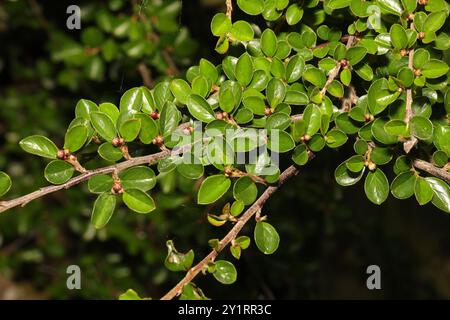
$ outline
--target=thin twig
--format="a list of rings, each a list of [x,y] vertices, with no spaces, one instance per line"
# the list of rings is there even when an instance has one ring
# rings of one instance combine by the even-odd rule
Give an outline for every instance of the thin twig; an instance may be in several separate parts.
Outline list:
[[[408,127],[413,116],[412,104],[413,102],[412,92],[412,88],[410,86],[406,91],[405,114],[404,121]],[[403,148],[405,153],[409,153],[413,147],[417,144],[418,140],[415,136],[411,136],[411,137],[403,143]],[[414,73],[413,60],[414,54],[414,50],[415,49],[411,48],[408,53],[408,68]],[[414,30],[415,29],[413,21],[409,27]]]
[[[320,93],[322,97],[325,94],[328,87],[334,80],[339,74],[342,65],[339,61],[334,68],[330,71],[328,78],[324,86],[321,90]],[[355,40],[355,36],[352,36],[352,35],[348,37],[347,41],[346,48],[350,48],[353,44]]]
[[[184,286],[190,282],[211,262],[213,262],[220,252],[230,243],[235,239],[243,227],[255,213],[259,212],[269,198],[288,180],[298,174],[298,169],[294,166],[289,166],[280,176],[278,185],[268,187],[264,192],[248,210],[241,216],[233,227],[219,243],[217,250],[213,250],[196,265],[189,270],[184,278],[166,294],[160,300],[170,300],[180,294]],[[310,158],[312,158],[314,154],[310,153]]]
[[[152,88],[154,83],[151,76],[151,72],[144,62],[142,62],[137,65],[137,67],[138,71],[142,79],[145,86],[149,88]]]
[[[226,16],[230,18],[231,20],[232,16],[232,13],[233,9],[232,0],[226,0]]]
[[[448,183],[450,183],[450,173],[448,172],[444,169],[437,167],[431,163],[428,162],[423,160],[417,159],[416,158],[413,162],[413,166],[416,168],[426,172],[436,177],[440,178],[444,180]]]

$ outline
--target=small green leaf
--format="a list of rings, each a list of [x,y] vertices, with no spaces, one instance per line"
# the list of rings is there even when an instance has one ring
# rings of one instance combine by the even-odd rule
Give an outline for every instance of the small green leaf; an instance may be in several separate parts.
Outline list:
[[[432,138],[433,134],[433,126],[432,122],[428,119],[424,117],[418,116],[414,116],[411,120],[411,125],[413,134],[419,139],[422,140],[427,140]]]
[[[384,126],[384,129],[386,133],[390,135],[401,136],[407,136],[408,132],[407,131],[407,126],[405,122],[401,120],[394,120],[396,119],[388,121]]]
[[[320,88],[324,86],[326,82],[326,78],[325,73],[321,70],[315,67],[309,67],[304,71],[303,75],[303,79],[307,81]]]
[[[175,272],[180,271],[185,271],[189,270],[193,263],[194,259],[194,251],[190,250],[186,253],[181,253],[177,251],[172,240],[169,240],[165,243],[168,249],[168,253],[165,260],[165,267],[171,271]]]
[[[177,166],[177,172],[179,173],[186,178],[191,179],[197,179],[201,177],[204,173],[204,169],[203,165],[197,157],[196,157],[192,154],[188,152],[183,154],[181,161]]]
[[[95,201],[92,213],[91,222],[95,228],[99,229],[104,227],[108,223],[114,212],[116,204],[116,196],[109,193],[101,193]]]
[[[88,188],[90,192],[95,193],[101,193],[110,192],[114,183],[113,179],[110,175],[102,174],[101,175],[97,175],[90,178],[88,182]]]
[[[12,182],[9,176],[4,172],[0,171],[0,197],[7,193],[9,191],[12,184]]]
[[[269,139],[267,145],[268,149],[272,151],[280,153],[284,153],[289,151],[293,149],[295,147],[295,143],[291,135],[284,131],[276,130],[271,130],[269,135]]]
[[[294,25],[296,24],[302,19],[304,11],[299,5],[294,3],[295,4],[290,5],[286,11],[286,20],[288,24],[289,25]]]
[[[450,213],[450,189],[449,185],[445,182],[437,178],[433,177],[427,177],[426,180],[432,188],[433,192],[433,197],[431,201],[436,207],[445,212]]]
[[[237,278],[237,272],[233,264],[230,262],[223,260],[219,260],[214,263],[214,270],[213,275],[220,283],[225,284],[231,284],[235,282]]]
[[[117,135],[116,129],[114,124],[112,120],[109,116],[104,113],[100,112],[92,112],[91,115],[91,121],[94,128],[100,136],[108,142],[111,142]]]
[[[327,6],[334,10],[344,8],[349,6],[351,1],[349,0],[329,0]]]
[[[408,43],[408,38],[405,30],[401,25],[397,24],[393,24],[391,27],[390,32],[391,42],[394,48],[399,49],[403,49],[407,47]]]
[[[44,175],[47,180],[48,181],[53,184],[62,184],[66,182],[73,176],[74,170],[73,166],[65,161],[59,160],[54,160],[48,163],[44,171]]]
[[[346,134],[343,132],[337,129],[332,129],[326,134],[325,139],[327,146],[331,148],[335,148],[339,147],[343,145],[347,142],[348,138]]]
[[[356,46],[348,49],[346,53],[346,58],[352,66],[353,66],[360,62],[365,57],[367,53],[367,49],[361,46]]]
[[[309,157],[308,155],[308,151],[307,147],[303,144],[302,144],[300,145],[299,145],[295,148],[292,156],[292,160],[298,165],[305,165],[308,161]]]
[[[148,213],[152,211],[156,208],[155,204],[152,198],[148,194],[141,190],[137,189],[127,189],[123,194],[123,202],[126,204],[128,208],[138,213]]]
[[[280,238],[276,230],[272,225],[268,223],[263,221],[258,221],[254,230],[254,236],[255,242],[259,250],[265,254],[273,254],[277,249],[279,245]]]
[[[447,17],[447,13],[443,10],[443,11],[434,12],[429,15],[425,21],[424,25],[424,29],[423,31],[427,34],[431,33],[435,33],[437,31],[443,26],[446,21]]]
[[[401,16],[403,9],[401,4],[399,0],[377,0],[376,2],[381,8],[382,9],[388,13],[395,14],[393,15]]]
[[[90,120],[90,114],[91,112],[98,111],[98,106],[92,101],[84,99],[80,99],[77,104],[75,108],[75,115],[77,118],[79,117],[83,118],[87,120]]]
[[[142,300],[142,298],[132,289],[128,289],[125,293],[121,294],[118,299],[121,300]]]
[[[141,128],[141,124],[140,120],[135,118],[136,119],[130,119],[123,122],[120,126],[119,131],[121,136],[126,142],[130,142],[135,140],[139,134]]]
[[[347,168],[347,166],[346,162],[342,162],[336,169],[334,173],[335,178],[337,183],[342,186],[350,186],[356,184],[362,177],[365,170],[364,167],[359,173],[355,173],[351,171]]]
[[[221,36],[227,34],[231,29],[232,24],[230,18],[223,13],[217,13],[213,18],[211,22],[211,30],[213,35],[216,36]]]
[[[328,92],[333,96],[339,98],[343,97],[344,93],[344,89],[342,84],[338,81],[337,80],[333,80],[328,86],[327,88],[327,92]]]
[[[264,8],[264,0],[237,0],[237,3],[240,9],[246,13],[250,15],[257,15],[261,14]]]
[[[256,185],[252,180],[251,178],[247,176],[243,176],[238,179],[235,183],[233,187],[233,195],[236,200],[242,200],[245,205],[249,205],[253,203],[256,199],[258,194],[258,191]]]
[[[240,57],[237,62],[236,67],[236,76],[237,80],[241,85],[246,86],[251,82],[253,75],[253,63],[251,58],[249,54],[245,53],[240,56]]]
[[[284,83],[281,80],[276,78],[272,78],[269,82],[266,89],[266,93],[268,101],[270,106],[274,108],[275,107],[281,102],[284,100],[286,93],[286,87]]]
[[[191,88],[187,82],[181,79],[175,79],[171,81],[170,85],[170,89],[175,98],[181,103],[183,104],[187,104],[187,103],[189,96],[192,92]]]
[[[231,38],[236,41],[248,41],[252,40],[254,36],[254,32],[253,29],[249,23],[245,21],[241,20],[240,20],[233,23],[230,34]]]
[[[144,166],[136,166],[119,173],[119,177],[124,190],[134,189],[138,189],[142,191],[147,191],[152,189],[156,184],[156,177],[154,172],[151,168]]]
[[[58,148],[56,146],[51,140],[46,137],[38,135],[34,135],[23,139],[19,143],[20,147],[25,151],[32,154],[47,158],[54,159],[56,158],[58,152]]]
[[[364,188],[366,195],[370,201],[375,204],[379,205],[384,202],[387,198],[389,193],[389,184],[387,179],[383,171],[378,168],[375,171],[369,172],[365,180]]]
[[[188,109],[192,116],[198,120],[203,122],[208,123],[216,119],[213,111],[211,107],[207,101],[202,97],[198,95],[194,94],[193,94],[188,97],[187,105]]]
[[[120,148],[115,147],[109,142],[105,142],[98,148],[98,152],[101,157],[106,160],[114,162],[120,160],[123,156],[123,154]]]
[[[391,183],[391,192],[393,196],[399,199],[406,199],[410,197],[414,194],[416,179],[415,173],[411,171],[407,171],[399,174]]]
[[[212,203],[216,201],[222,197],[227,191],[231,187],[231,180],[224,175],[220,174],[219,175],[215,175],[207,177],[202,183],[199,190],[198,195],[198,203],[203,205]]]
[[[273,57],[275,54],[277,50],[277,38],[274,32],[270,29],[265,29],[263,33],[261,35],[261,48],[264,54],[268,57]]]
[[[303,58],[298,55],[294,55],[289,61],[286,68],[286,78],[289,83],[295,82],[301,78],[303,72],[305,67],[305,63]]]
[[[415,182],[414,191],[415,196],[417,201],[418,201],[419,205],[423,205],[427,203],[432,200],[433,196],[433,191],[431,187],[426,179],[421,177],[418,177]]]
[[[426,77],[427,78],[433,79],[438,78],[444,75],[448,72],[449,68],[447,64],[441,60],[433,59],[428,60],[423,66],[422,71],[422,75]]]

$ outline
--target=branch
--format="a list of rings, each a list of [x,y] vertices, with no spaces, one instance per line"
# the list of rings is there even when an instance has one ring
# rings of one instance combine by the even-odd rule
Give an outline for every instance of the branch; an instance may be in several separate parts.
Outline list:
[[[226,16],[230,18],[231,21],[233,8],[232,1],[232,0],[226,0]]]
[[[405,105],[406,103],[405,116],[404,121],[408,127],[411,120],[413,116],[412,105],[413,100],[412,95],[412,89],[411,87],[406,90],[406,100]],[[403,148],[405,152],[405,153],[409,153],[413,147],[417,144],[418,140],[415,136],[412,136],[412,137],[403,143]],[[414,50],[413,48],[409,50],[408,55],[408,66],[412,71],[414,74],[413,60],[414,54]],[[414,24],[415,23],[411,22],[410,29],[414,30],[415,29]]]
[[[152,88],[154,83],[153,82],[150,69],[148,68],[144,62],[142,62],[137,65],[137,67],[138,71],[142,79],[145,86],[149,88]]]
[[[181,293],[184,286],[190,282],[211,262],[213,262],[220,252],[230,243],[234,240],[244,226],[250,219],[253,215],[259,212],[269,198],[287,181],[291,178],[297,175],[299,171],[296,167],[292,165],[285,170],[280,176],[278,185],[268,187],[264,192],[249,209],[247,209],[243,215],[239,218],[237,222],[233,227],[219,243],[218,250],[213,250],[202,260],[196,265],[190,269],[188,271],[186,275],[180,282],[161,298],[161,300],[170,300]],[[311,152],[309,157],[311,160],[314,156]]]
[[[320,93],[322,97],[325,93],[328,87],[334,80],[339,74],[342,64],[341,62],[338,62],[335,67],[331,70],[325,85],[324,86],[321,90]],[[346,48],[350,48],[353,44],[356,39],[354,35],[353,37],[352,35],[348,37],[347,41]]]
[[[426,172],[436,177],[440,178],[444,180],[448,183],[450,183],[450,173],[444,169],[434,166],[433,164],[423,160],[417,159],[413,161],[413,166],[416,168]]]
[[[8,210],[19,205],[23,207],[31,201],[42,197],[46,195],[63,189],[67,189],[71,187],[87,180],[93,176],[101,174],[107,174],[115,172],[119,172],[125,169],[142,164],[147,164],[151,165],[162,159],[166,158],[171,155],[175,155],[183,153],[190,149],[192,145],[188,144],[175,151],[166,150],[153,154],[134,158],[109,166],[97,169],[89,170],[71,179],[66,183],[59,185],[54,185],[42,188],[31,193],[12,200],[0,202],[0,213]]]

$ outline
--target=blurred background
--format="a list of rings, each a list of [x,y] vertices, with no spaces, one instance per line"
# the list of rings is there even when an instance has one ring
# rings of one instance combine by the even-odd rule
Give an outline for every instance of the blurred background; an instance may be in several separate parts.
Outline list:
[[[217,11],[225,11],[223,0],[139,0],[72,1],[5,0],[0,2],[0,168],[13,178],[13,188],[6,198],[13,198],[47,185],[42,173],[46,162],[21,151],[17,141],[31,134],[45,134],[61,146],[66,128],[72,118],[77,101],[83,97],[99,103],[107,101],[118,103],[122,93],[133,86],[153,85],[165,77],[182,76],[189,66],[197,63],[201,56],[220,64],[221,56],[214,51],[215,41],[209,30],[210,20]],[[399,201],[392,197],[381,206],[372,205],[365,197],[362,184],[345,189],[335,184],[333,170],[352,153],[350,149],[324,151],[269,201],[263,211],[278,230],[281,240],[278,252],[266,257],[252,244],[237,262],[228,251],[221,254],[237,266],[238,282],[228,286],[221,285],[211,276],[199,276],[195,281],[208,297],[216,299],[342,299],[355,298],[372,299],[427,298],[450,299],[450,216],[429,205],[420,208],[414,200]],[[197,261],[209,251],[208,239],[221,237],[228,230],[207,224],[205,207],[195,206],[195,183],[174,175],[167,175],[160,183],[156,198],[158,209],[150,215],[136,215],[121,207],[106,228],[96,231],[90,224],[90,213],[95,196],[88,193],[85,185],[56,193],[0,215],[0,299],[114,299],[130,287],[143,296],[159,298],[184,275],[164,269],[165,241],[172,238],[180,252],[194,249]],[[369,291],[366,286],[366,268],[373,264],[380,266],[382,289]],[[82,290],[68,290],[66,268],[73,264],[79,265],[82,273]],[[66,8],[72,4],[80,5],[82,14],[81,30],[68,30]],[[254,222],[244,228],[242,234],[252,237]],[[236,7],[235,16],[243,16]]]

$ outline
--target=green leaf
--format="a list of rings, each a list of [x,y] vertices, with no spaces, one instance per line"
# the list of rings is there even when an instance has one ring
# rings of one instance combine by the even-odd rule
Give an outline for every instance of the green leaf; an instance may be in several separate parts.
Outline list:
[[[211,62],[207,60],[202,58],[200,61],[199,66],[200,70],[200,74],[209,79],[212,84],[216,83],[217,80],[219,75],[217,70],[215,66]],[[194,89],[194,84],[193,87]]]
[[[328,86],[327,88],[327,92],[328,92],[333,96],[339,98],[343,97],[344,93],[344,89],[342,84],[338,81],[337,80],[333,80]]]
[[[108,223],[114,212],[116,204],[116,196],[109,193],[101,193],[95,201],[92,213],[91,222],[95,228],[99,229],[104,227]]]
[[[290,83],[295,82],[300,79],[303,73],[305,67],[305,63],[303,58],[298,55],[294,55],[289,61],[286,68],[286,78],[289,84]]]
[[[411,125],[413,134],[419,139],[422,140],[427,140],[432,138],[433,134],[433,126],[432,122],[428,119],[424,117],[418,116],[414,116],[411,120]]]
[[[277,112],[269,116],[266,121],[266,129],[269,131],[273,129],[284,130],[289,127],[292,121],[289,115],[286,114],[281,112]]]
[[[391,42],[394,48],[398,49],[402,49],[407,47],[408,43],[408,38],[405,30],[401,25],[397,24],[393,24],[391,27],[390,32]]]
[[[204,173],[204,169],[203,165],[197,157],[196,157],[192,154],[188,152],[183,154],[181,161],[177,166],[177,172],[181,174],[183,176],[188,179],[197,179],[201,177]]]
[[[58,148],[56,146],[51,140],[46,137],[38,135],[34,135],[23,139],[19,143],[20,147],[25,151],[32,154],[47,158],[54,159],[56,158],[58,152]]]
[[[118,299],[121,300],[142,300],[142,298],[132,289],[128,289],[125,293],[121,294]]]
[[[170,89],[175,98],[181,103],[183,104],[187,104],[187,103],[189,96],[192,92],[191,88],[187,82],[181,79],[175,79],[171,81],[170,85]]]
[[[448,72],[449,68],[447,64],[441,60],[433,59],[428,60],[423,66],[422,71],[422,75],[426,77],[426,78],[430,78],[433,79],[438,78],[444,75]]]
[[[98,152],[101,157],[106,160],[114,162],[120,160],[123,156],[123,154],[120,148],[115,147],[109,142],[105,142],[98,148]]]
[[[376,3],[385,11],[392,14],[399,16],[401,16],[403,9],[401,4],[399,0],[377,0]]]
[[[422,69],[423,65],[430,60],[430,54],[427,49],[419,48],[414,52],[413,59],[413,65],[415,69]]]
[[[305,165],[308,161],[309,157],[308,155],[308,151],[307,147],[303,144],[302,144],[300,145],[299,145],[295,148],[292,156],[292,160],[298,165]]]
[[[235,282],[237,278],[237,272],[233,264],[230,262],[223,260],[219,260],[214,263],[214,270],[213,275],[220,283],[225,284],[231,284]]]
[[[224,175],[220,174],[219,175],[215,175],[207,177],[202,183],[199,190],[198,195],[198,203],[203,205],[212,203],[216,201],[222,197],[227,191],[231,187],[231,180]]]
[[[65,161],[59,160],[54,160],[48,163],[44,171],[44,175],[47,181],[53,184],[62,184],[66,182],[73,176],[74,170],[73,166]]]
[[[0,171],[0,197],[7,193],[9,191],[12,184],[12,182],[9,176],[4,172]]]
[[[393,93],[388,90],[388,81],[384,78],[380,78],[372,83],[369,89],[367,98],[369,109],[374,116],[382,112],[388,105],[392,103],[397,99],[400,94],[399,90]]]
[[[268,223],[263,221],[258,221],[254,230],[254,236],[255,242],[258,248],[262,253],[267,254],[273,254],[277,249],[279,245],[280,238],[276,230],[272,225]]]
[[[264,8],[264,0],[237,0],[237,3],[240,9],[246,13],[250,15],[257,15],[261,14]]]
[[[249,85],[252,79],[253,75],[253,63],[251,58],[249,54],[245,53],[240,56],[240,57],[237,62],[235,71],[237,80],[241,85],[245,86]]]
[[[339,147],[343,145],[347,142],[348,138],[346,134],[343,132],[337,129],[332,129],[326,134],[325,139],[327,146],[331,148],[335,148]]]
[[[213,18],[211,22],[211,30],[213,35],[216,36],[221,36],[227,34],[231,29],[232,24],[230,18],[223,13],[217,13]]]
[[[99,135],[108,142],[111,142],[117,135],[116,129],[114,124],[112,120],[109,116],[104,113],[100,112],[92,112],[91,115],[91,122],[94,128]]]
[[[128,90],[123,94],[120,100],[120,109],[121,111],[130,110],[140,111],[143,101],[143,92],[141,88],[140,87],[136,87]]]
[[[119,131],[121,136],[126,142],[130,142],[135,140],[139,134],[141,128],[141,124],[140,120],[135,118],[136,119],[130,119],[123,122],[120,126]]]
[[[421,177],[418,177],[415,182],[414,191],[415,196],[417,201],[418,201],[419,205],[423,205],[431,201],[433,197],[433,191],[431,187],[426,179]]]
[[[271,130],[268,141],[267,146],[269,150],[280,153],[284,153],[289,151],[293,149],[295,147],[295,143],[291,135],[284,131],[276,130]]]
[[[188,97],[187,105],[188,109],[192,116],[198,120],[203,122],[208,123],[214,120],[215,120],[215,115],[212,108],[211,107],[207,101],[202,97],[198,95],[194,94],[193,94]]]
[[[431,201],[436,207],[445,212],[450,213],[450,188],[448,184],[441,180],[437,178],[433,177],[425,178],[433,190],[433,197]]]
[[[383,171],[378,168],[375,171],[369,172],[365,180],[364,188],[366,195],[370,201],[375,204],[379,205],[384,202],[387,198],[389,193],[389,184],[387,179]]]
[[[326,81],[326,77],[324,72],[321,70],[315,67],[309,67],[304,71],[303,75],[303,79],[311,83],[316,86],[321,88],[325,85]]]
[[[137,114],[136,116],[140,121],[141,125],[141,129],[139,133],[139,138],[142,143],[146,144],[150,144],[153,140],[158,134],[159,133],[158,126],[155,120],[152,119],[149,115],[141,113],[142,114]]]
[[[394,120],[396,119],[388,121],[384,126],[384,129],[386,133],[390,135],[401,136],[406,136],[408,135],[407,126],[405,122],[401,120]]]
[[[162,133],[164,137],[170,136],[176,129],[180,121],[180,116],[179,112],[177,108],[173,102],[168,101],[164,105],[163,109],[160,114],[159,124],[160,128],[160,132]],[[189,104],[189,99],[188,102]]]
[[[349,0],[329,0],[328,3],[328,7],[329,7],[334,10],[344,8],[349,6],[351,1]]]
[[[286,93],[286,87],[284,83],[279,79],[275,78],[272,78],[269,82],[266,89],[266,94],[269,104],[272,108],[275,108],[278,104],[284,100]]]
[[[337,183],[342,186],[350,186],[356,184],[362,177],[365,170],[364,168],[358,173],[353,172],[348,169],[347,166],[346,162],[342,162],[336,169],[334,173],[335,178]]]
[[[305,121],[306,131],[306,135],[312,136],[313,135],[317,132],[319,131],[321,124],[321,113],[320,108],[313,104],[309,104],[305,109],[303,115],[303,120]]]
[[[235,183],[233,187],[233,195],[236,200],[242,200],[245,205],[249,205],[253,203],[256,199],[258,194],[258,191],[256,185],[251,178],[247,176],[243,176],[238,179]]]
[[[265,111],[265,105],[264,101],[261,97],[257,96],[249,96],[245,98],[244,97],[243,102],[244,106],[252,111],[254,114],[259,115],[264,115]]]
[[[236,41],[248,41],[252,40],[254,36],[254,32],[253,29],[249,23],[245,21],[241,20],[240,20],[233,23],[230,34],[231,38]]]
[[[261,36],[260,43],[261,41],[261,48],[264,54],[268,57],[273,57],[275,54],[277,50],[277,38],[274,32],[270,29],[265,29]]]
[[[89,134],[88,129],[85,125],[76,125],[67,130],[65,137],[64,144],[64,148],[70,150],[68,151],[74,152],[78,151],[85,143],[87,139]]]
[[[90,120],[90,114],[91,112],[98,111],[98,106],[92,101],[84,99],[80,99],[77,104],[75,108],[75,115],[77,118],[79,117],[83,118],[87,120]]]
[[[171,271],[175,272],[180,271],[185,271],[189,270],[193,263],[194,259],[194,251],[190,250],[186,253],[181,253],[177,251],[172,240],[168,240],[166,243],[168,249],[168,253],[165,260],[165,267]]]
[[[152,211],[156,208],[155,204],[152,198],[148,194],[141,190],[137,189],[127,189],[123,194],[123,201],[128,208],[138,213],[148,213]]]
[[[289,26],[290,25],[294,25],[296,24],[302,19],[304,11],[303,10],[299,5],[294,3],[295,4],[290,5],[286,11],[286,20]]]
[[[414,79],[414,75],[412,70],[408,67],[404,67],[398,71],[397,77],[401,82],[403,86],[407,88],[410,87],[413,83]]]
[[[136,166],[119,173],[119,177],[124,190],[134,189],[138,189],[142,191],[147,191],[152,189],[156,184],[156,177],[154,172],[151,168],[144,166]]]
[[[114,183],[113,179],[110,175],[102,174],[101,175],[97,175],[90,178],[88,182],[88,188],[90,192],[95,193],[100,193],[110,192]]]
[[[364,169],[365,165],[365,160],[363,156],[359,155],[355,155],[351,157],[345,162],[347,169],[354,173],[357,173]]]
[[[341,71],[340,75],[340,79],[342,83],[346,86],[349,86],[350,82],[351,84],[352,74],[349,68],[345,68]]]
[[[427,34],[431,33],[435,33],[437,31],[443,26],[446,21],[447,17],[447,13],[444,11],[437,11],[439,12],[434,12],[429,15],[425,21],[424,25],[424,29],[423,31]]]
[[[413,171],[408,171],[399,174],[391,183],[391,192],[393,196],[399,199],[406,199],[410,197],[414,194],[414,189],[416,181],[416,177]]]
[[[204,294],[202,290],[193,283],[191,282],[183,286],[182,292],[179,298],[179,300],[210,300]]]
[[[99,111],[104,113],[108,115],[113,121],[115,123],[117,122],[120,113],[118,108],[112,103],[101,103],[99,106]]]
[[[358,63],[362,60],[363,60],[367,53],[367,49],[361,46],[356,46],[348,49],[346,53],[346,58],[352,66],[356,65]]]

